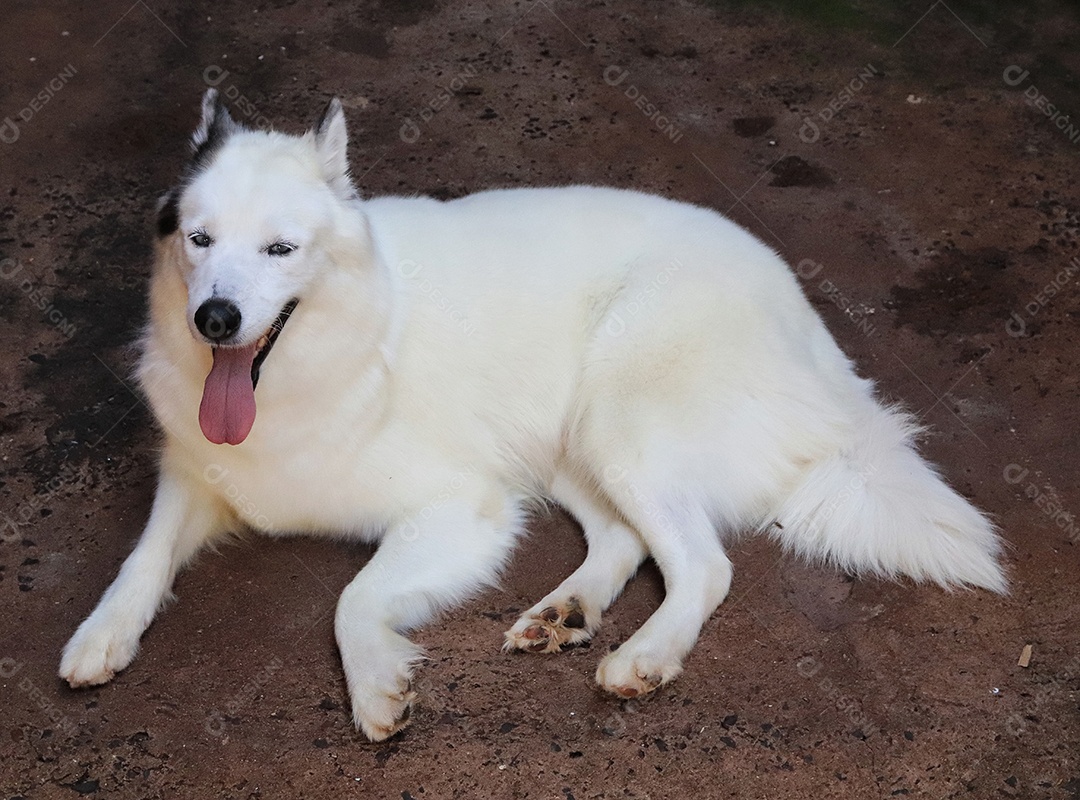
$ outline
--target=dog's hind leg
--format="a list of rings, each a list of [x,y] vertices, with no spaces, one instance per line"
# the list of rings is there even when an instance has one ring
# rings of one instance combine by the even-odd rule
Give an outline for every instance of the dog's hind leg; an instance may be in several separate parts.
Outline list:
[[[596,681],[601,688],[623,697],[634,697],[651,691],[675,678],[682,671],[682,659],[694,645],[703,624],[728,593],[732,578],[732,569],[717,532],[704,508],[689,498],[654,489],[645,477],[619,470],[609,476],[608,487],[611,499],[621,513],[641,534],[664,579],[666,595],[661,605],[645,624],[615,651],[607,655],[598,666]]]
[[[335,630],[350,695],[354,723],[373,741],[385,740],[407,725],[415,694],[410,686],[414,665],[423,658],[422,650],[402,634],[422,624],[436,612],[459,601],[479,589],[493,584],[522,526],[522,515],[517,505],[508,501],[487,514],[462,501],[456,500],[389,528],[374,556],[345,589],[337,606]]]
[[[228,520],[227,513],[196,477],[187,476],[170,466],[167,453],[162,461],[159,483],[148,522],[139,542],[124,563],[117,577],[104,594],[95,609],[80,626],[64,648],[58,675],[73,687],[97,685],[108,681],[134,659],[141,636],[170,592],[176,573],[211,537],[224,531]]]
[[[575,517],[582,526],[588,545],[587,557],[580,567],[555,589],[522,615],[512,628],[505,633],[504,649],[551,653],[559,651],[564,645],[577,644],[589,640],[599,627],[602,614],[618,596],[629,579],[634,575],[647,553],[641,538],[621,520],[607,499],[566,472],[559,472],[552,486],[552,497]]]

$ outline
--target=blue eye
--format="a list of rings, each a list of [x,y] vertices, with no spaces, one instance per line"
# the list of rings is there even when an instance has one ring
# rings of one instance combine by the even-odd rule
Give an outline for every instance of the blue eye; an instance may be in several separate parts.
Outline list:
[[[268,255],[277,256],[284,256],[289,254],[297,248],[289,242],[279,241],[271,244],[266,247],[265,251]]]
[[[189,235],[189,239],[196,247],[203,248],[209,247],[212,243],[211,237],[203,231],[195,231]]]

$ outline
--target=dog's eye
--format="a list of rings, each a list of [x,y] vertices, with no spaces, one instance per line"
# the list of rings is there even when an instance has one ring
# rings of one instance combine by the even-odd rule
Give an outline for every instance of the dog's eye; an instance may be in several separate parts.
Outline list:
[[[289,254],[297,248],[290,243],[281,241],[268,245],[265,251],[268,255],[277,256],[284,256]]]
[[[203,231],[195,231],[189,235],[189,239],[196,247],[203,248],[209,247],[212,243],[211,237]]]

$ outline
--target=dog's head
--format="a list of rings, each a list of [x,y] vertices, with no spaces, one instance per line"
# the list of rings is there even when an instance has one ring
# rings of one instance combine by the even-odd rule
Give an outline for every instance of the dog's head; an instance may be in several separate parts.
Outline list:
[[[199,421],[206,438],[216,443],[239,444],[247,436],[255,417],[254,390],[263,361],[312,282],[332,264],[338,224],[356,196],[348,174],[346,121],[340,101],[332,99],[316,126],[303,136],[248,130],[234,121],[214,88],[203,96],[202,117],[192,139],[194,153],[179,185],[166,194],[159,206],[158,234],[187,286],[187,322],[193,336],[213,349],[214,364],[206,380]]]

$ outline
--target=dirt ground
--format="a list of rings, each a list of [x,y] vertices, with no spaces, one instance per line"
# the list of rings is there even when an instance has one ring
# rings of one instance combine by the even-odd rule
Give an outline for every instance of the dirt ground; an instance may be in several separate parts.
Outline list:
[[[9,0],[0,70],[0,370],[3,380],[0,582],[0,797],[249,798],[880,798],[1080,798],[1080,636],[1076,621],[1080,573],[1078,375],[1077,315],[1080,119],[1080,25],[1066,4],[816,2],[812,4],[537,0],[482,4],[465,0],[304,4],[288,1],[189,4]],[[252,541],[203,557],[177,581],[178,600],[150,628],[136,663],[104,688],[72,692],[55,677],[60,648],[109,583],[145,520],[154,484],[155,433],[147,411],[131,390],[132,340],[143,319],[154,201],[179,173],[202,90],[212,83],[227,95],[238,118],[297,131],[312,122],[330,95],[342,97],[352,127],[354,173],[364,193],[425,193],[445,198],[496,186],[590,182],[651,190],[725,211],[783,252],[859,370],[933,427],[924,446],[959,490],[996,516],[1010,545],[1011,597],[853,579],[786,559],[770,542],[746,538],[731,549],[737,575],[731,596],[706,626],[682,678],[647,700],[620,702],[597,692],[590,680],[598,658],[637,628],[663,596],[658,574],[646,568],[611,611],[593,645],[554,656],[500,654],[501,631],[578,564],[585,550],[575,523],[560,511],[535,519],[499,591],[490,591],[416,634],[432,656],[419,675],[420,704],[405,734],[373,745],[352,729],[331,626],[335,597],[371,554],[367,548],[306,540]],[[1016,663],[1026,643],[1034,646],[1028,668]]]

